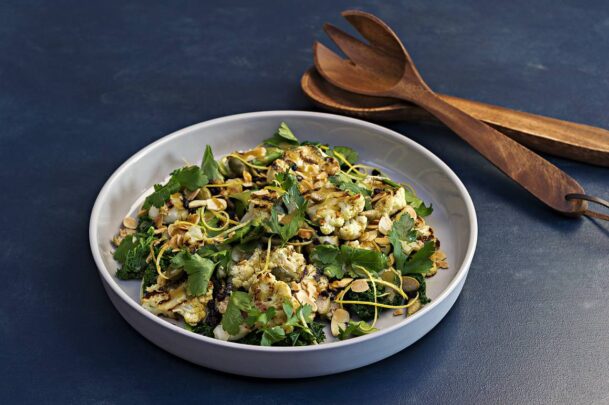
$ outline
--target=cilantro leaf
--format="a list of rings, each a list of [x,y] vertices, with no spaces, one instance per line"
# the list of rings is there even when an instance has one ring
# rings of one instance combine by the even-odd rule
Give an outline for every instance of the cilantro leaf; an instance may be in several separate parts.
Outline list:
[[[405,262],[401,270],[402,274],[406,274],[417,273],[424,274],[428,272],[432,266],[432,262],[430,257],[435,251],[435,241],[429,241],[424,244],[422,248],[420,249],[410,257],[408,261]]]
[[[155,185],[155,191],[145,199],[143,206],[144,210],[153,206],[159,208],[169,199],[171,195],[178,192],[185,187],[188,191],[193,191],[208,183],[208,179],[200,168],[196,166],[190,166],[178,169],[171,173],[171,177],[165,185]]]
[[[272,146],[280,147],[286,144],[290,146],[297,145],[300,143],[293,133],[289,128],[285,122],[282,122],[276,133],[270,138],[265,140],[264,144]]]
[[[188,275],[187,283],[188,293],[192,296],[200,296],[207,293],[209,281],[216,265],[210,260],[206,258],[203,258],[196,253],[192,254],[186,251],[181,251],[171,261],[172,268],[183,268]]]
[[[252,299],[248,293],[240,291],[233,291],[230,296],[228,304],[225,312],[223,315],[221,323],[224,330],[229,334],[234,336],[238,334],[240,330],[240,326],[244,323],[244,318],[241,311],[249,311],[253,306]]]
[[[358,194],[366,196],[370,196],[370,191],[365,187],[356,183],[354,183],[352,179],[342,172],[336,175],[329,178],[330,182],[335,185],[340,189],[348,192],[353,195],[357,195]]]
[[[220,172],[219,166],[214,157],[211,147],[207,144],[205,150],[203,157],[201,167],[201,171],[210,181],[217,180],[223,181],[225,179]]]

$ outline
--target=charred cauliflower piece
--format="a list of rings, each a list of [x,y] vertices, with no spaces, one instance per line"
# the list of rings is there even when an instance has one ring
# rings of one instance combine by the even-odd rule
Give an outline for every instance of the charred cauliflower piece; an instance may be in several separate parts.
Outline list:
[[[373,209],[365,212],[366,217],[370,220],[380,219],[383,215],[391,216],[399,211],[403,209],[407,206],[404,188],[400,187],[395,193],[394,195],[388,195],[380,199],[373,204]]]
[[[284,302],[292,302],[292,295],[290,287],[284,281],[278,281],[274,275],[270,273],[259,274],[249,288],[249,292],[256,307],[262,311],[266,311],[268,308],[273,307],[277,309],[281,309]]]
[[[180,315],[186,323],[194,325],[206,319],[207,313],[207,305],[213,296],[213,285],[210,281],[206,294],[199,297],[188,297],[187,292],[186,281],[176,286],[172,287],[165,283],[161,286],[157,283],[154,290],[146,293],[142,298],[141,305],[153,314],[175,319]]]
[[[342,192],[340,193],[335,193],[330,197],[317,204],[310,205],[307,209],[307,213],[311,220],[319,224],[321,232],[326,235],[333,233],[336,229],[344,226],[348,221],[358,217],[363,210],[365,205],[365,200],[363,196],[358,194],[354,195],[350,195],[347,193]],[[345,235],[351,237],[353,232],[349,230],[345,230]],[[357,239],[358,235],[353,238]]]
[[[272,252],[269,263],[269,267],[277,279],[283,281],[287,282],[295,280],[300,280],[303,276],[306,263],[304,256],[300,253],[296,252],[293,246],[289,245],[278,249]]]
[[[277,174],[292,170],[301,180],[299,187],[302,193],[311,188],[318,180],[324,180],[338,172],[340,168],[338,161],[333,157],[327,156],[317,147],[310,145],[303,145],[286,151],[281,158],[275,160],[267,174],[267,181],[272,182]]]

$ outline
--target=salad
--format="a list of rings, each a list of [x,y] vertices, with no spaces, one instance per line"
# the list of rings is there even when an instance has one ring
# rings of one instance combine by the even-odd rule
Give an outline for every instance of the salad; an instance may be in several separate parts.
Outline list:
[[[127,217],[112,242],[116,247],[114,257],[120,265],[115,276],[122,280],[141,279],[141,305],[153,314],[183,322],[187,329],[213,338],[255,345],[296,346],[323,343],[330,335],[340,340],[375,332],[380,314],[387,311],[399,317],[410,316],[430,301],[426,295],[426,279],[448,265],[432,228],[424,220],[432,211],[408,185],[395,182],[377,169],[360,163],[357,151],[345,146],[333,146],[312,142],[300,142],[284,122],[273,136],[251,150],[233,152],[217,161],[210,146],[205,147],[201,165],[188,165],[173,171],[165,184],[156,184],[135,217]]]

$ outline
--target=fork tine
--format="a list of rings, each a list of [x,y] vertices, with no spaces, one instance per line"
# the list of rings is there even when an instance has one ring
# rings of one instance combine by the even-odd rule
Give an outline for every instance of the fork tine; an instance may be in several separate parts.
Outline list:
[[[355,93],[370,94],[365,88],[361,88],[356,84],[365,81],[372,81],[379,80],[372,72],[362,69],[350,62],[342,58],[334,52],[319,42],[316,41],[314,45],[314,62],[317,70],[325,79],[336,86]]]
[[[401,70],[401,65],[400,60],[385,52],[369,45],[350,35],[331,24],[327,23],[323,25],[325,32],[350,60],[356,64],[364,68],[370,68],[377,69],[381,68],[391,70],[390,74],[400,74]]]
[[[359,33],[373,45],[392,55],[399,57],[405,52],[397,35],[384,22],[374,15],[358,10],[348,10],[340,13]]]

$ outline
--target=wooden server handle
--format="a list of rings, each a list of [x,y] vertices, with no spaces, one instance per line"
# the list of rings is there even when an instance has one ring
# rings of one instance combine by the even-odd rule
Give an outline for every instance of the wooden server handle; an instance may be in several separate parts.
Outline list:
[[[396,95],[400,97],[402,91],[407,92],[410,100],[428,111],[450,128],[504,173],[540,200],[552,208],[564,214],[571,215],[582,215],[587,206],[583,201],[567,200],[566,196],[573,193],[584,194],[582,187],[572,178],[552,164],[535,153],[494,129],[443,100],[428,90],[417,91],[414,95],[413,89],[405,90],[399,89]]]

